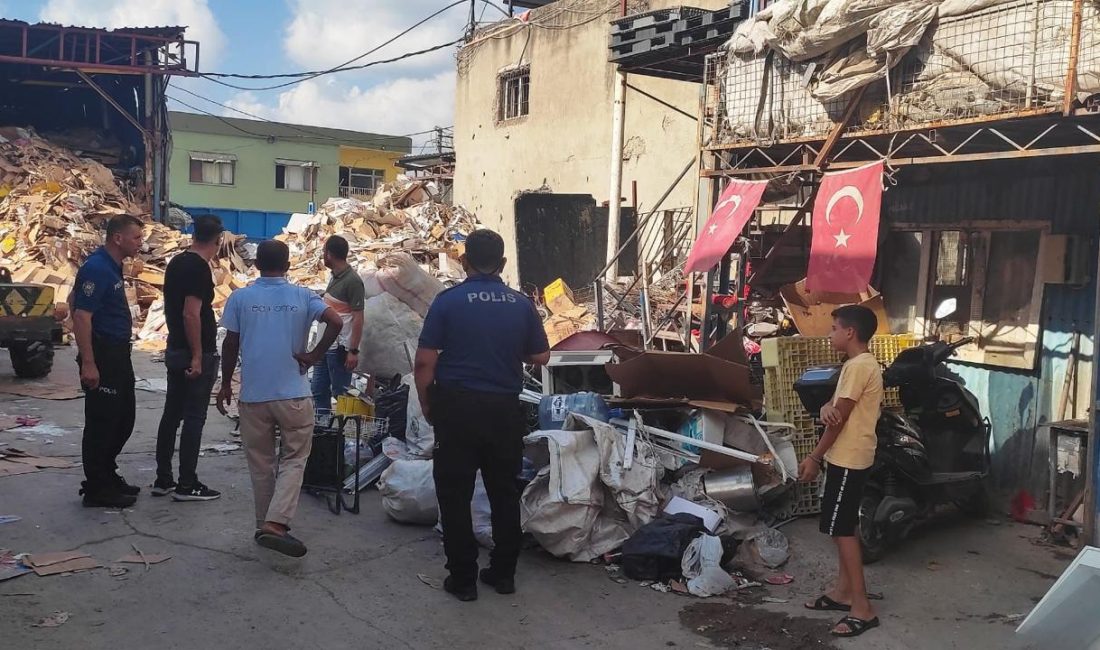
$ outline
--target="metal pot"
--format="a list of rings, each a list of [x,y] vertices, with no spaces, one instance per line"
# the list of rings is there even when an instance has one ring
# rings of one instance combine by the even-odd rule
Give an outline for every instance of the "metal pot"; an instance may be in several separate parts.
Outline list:
[[[706,474],[702,479],[704,491],[709,497],[721,502],[735,511],[748,512],[756,512],[760,506],[754,483],[751,465],[716,471]]]

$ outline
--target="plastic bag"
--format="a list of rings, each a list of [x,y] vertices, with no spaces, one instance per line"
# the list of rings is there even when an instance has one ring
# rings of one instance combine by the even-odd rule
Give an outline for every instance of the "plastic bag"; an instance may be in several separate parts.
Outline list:
[[[402,383],[408,386],[408,392],[405,433],[405,439],[408,445],[408,450],[411,455],[423,458],[431,458],[434,452],[435,440],[434,428],[423,415],[413,375],[409,374],[402,378]]]
[[[411,460],[401,459],[393,462],[383,473],[378,483],[379,491],[382,497],[382,507],[389,516],[398,522],[414,524],[433,525],[439,520],[438,505],[433,476],[433,462],[429,460]]]
[[[474,536],[480,546],[490,550],[494,548],[492,533],[491,508],[480,470],[476,476],[475,487],[471,503],[471,513]],[[441,519],[436,527],[436,531],[442,534],[443,530]]]
[[[398,374],[403,375],[412,371],[411,358],[415,353],[423,323],[423,318],[398,299],[387,292],[366,300],[364,308],[364,329],[360,347],[359,371],[378,377],[390,377]]]
[[[358,444],[359,450],[359,463],[357,467],[356,462],[356,449],[357,445],[355,439],[346,439],[343,448],[344,461],[349,473],[355,470],[365,464],[373,458],[374,454],[369,441],[364,439]]]
[[[423,270],[409,253],[395,253],[379,260],[380,269],[374,276],[384,290],[412,309],[422,317],[426,316],[429,307],[437,294],[445,288],[443,284]]]
[[[688,579],[687,584],[688,591],[695,596],[704,597],[720,595],[736,586],[736,582],[720,565],[723,554],[723,548],[720,538],[705,534],[693,540],[688,546],[683,555],[681,567],[684,578]]]
[[[405,459],[409,458],[408,449],[407,445],[405,441],[394,437],[388,437],[382,440],[382,454],[388,457],[392,460]]]
[[[749,537],[749,546],[753,552],[754,559],[758,558],[761,564],[770,568],[777,568],[786,563],[789,557],[789,543],[787,538],[780,530],[768,528]]]

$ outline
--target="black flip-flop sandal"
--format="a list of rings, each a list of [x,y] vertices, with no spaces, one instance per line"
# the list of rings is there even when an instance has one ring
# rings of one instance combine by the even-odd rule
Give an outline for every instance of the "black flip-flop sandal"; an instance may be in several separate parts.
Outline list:
[[[257,543],[265,548],[278,552],[291,557],[301,557],[305,555],[307,550],[304,544],[289,534],[279,535],[267,532],[263,532],[255,538]]]
[[[823,594],[814,601],[813,605],[804,605],[804,608],[815,611],[832,611],[849,612],[851,609],[850,605],[840,603],[832,599],[827,595]]]
[[[831,635],[846,638],[855,637],[859,636],[868,630],[879,627],[880,623],[878,616],[869,620],[865,620],[850,616],[846,616],[835,624]],[[838,632],[834,629],[840,625],[846,625],[849,631],[845,633]]]

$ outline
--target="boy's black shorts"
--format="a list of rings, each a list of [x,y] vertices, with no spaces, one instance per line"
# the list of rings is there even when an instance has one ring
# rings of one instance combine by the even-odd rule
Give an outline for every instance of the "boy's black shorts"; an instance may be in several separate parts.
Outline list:
[[[822,533],[835,537],[855,537],[859,520],[859,511],[864,489],[872,469],[854,470],[835,465],[829,464],[825,471],[825,480],[819,528]]]

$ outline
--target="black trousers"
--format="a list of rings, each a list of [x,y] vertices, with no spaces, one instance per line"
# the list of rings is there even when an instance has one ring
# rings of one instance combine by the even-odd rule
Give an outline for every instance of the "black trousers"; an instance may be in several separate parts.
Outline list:
[[[100,377],[99,386],[94,390],[85,390],[85,424],[82,442],[82,460],[88,491],[109,490],[115,486],[115,475],[118,469],[116,459],[133,432],[136,413],[135,378],[131,357],[131,347],[129,343],[121,344],[111,343],[97,339],[93,341],[93,350]]]
[[[471,504],[477,472],[480,468],[490,504],[494,548],[490,555],[490,566],[497,575],[510,576],[514,574],[520,550],[521,537],[518,476],[522,466],[524,421],[518,396],[479,392],[433,386],[430,404],[436,439],[433,472],[443,529],[446,566],[453,578],[461,584],[474,583],[478,569],[478,547],[472,528]]]
[[[156,452],[157,478],[169,481],[173,478],[172,465],[177,431],[180,430],[179,441],[179,484],[185,486],[192,486],[198,481],[196,471],[203,430],[207,417],[211,393],[218,374],[219,357],[212,354],[203,354],[202,373],[198,378],[188,379],[184,372],[190,361],[190,353],[185,350],[169,350],[165,357],[168,381],[164,409],[158,430]]]

